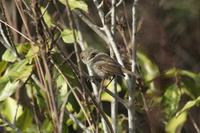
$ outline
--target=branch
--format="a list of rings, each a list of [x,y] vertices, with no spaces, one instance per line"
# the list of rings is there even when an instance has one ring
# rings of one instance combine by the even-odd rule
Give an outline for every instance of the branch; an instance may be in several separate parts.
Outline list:
[[[69,118],[73,120],[74,122],[75,123],[81,127],[84,131],[84,132],[88,133],[92,133],[88,130],[87,126],[86,128],[85,125],[79,121],[76,117],[65,108],[65,113],[68,113],[66,114],[70,117]]]

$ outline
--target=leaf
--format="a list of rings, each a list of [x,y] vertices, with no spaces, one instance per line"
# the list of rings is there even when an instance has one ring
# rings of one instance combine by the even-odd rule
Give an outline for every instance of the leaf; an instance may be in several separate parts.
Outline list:
[[[1,61],[0,64],[0,75],[4,72],[6,68],[8,63],[5,61]]]
[[[142,70],[144,76],[147,81],[150,80],[154,79],[154,78],[160,74],[158,67],[143,53],[140,51],[138,53],[137,51],[137,56],[140,63],[143,68],[143,72]]]
[[[30,75],[33,69],[31,65],[28,65],[28,64],[27,60],[22,60],[22,61],[15,63],[9,66],[5,73],[4,74],[0,79],[0,101],[2,101],[4,100],[13,94],[20,85],[27,80],[27,79]]]
[[[168,70],[163,74],[167,77],[173,77],[177,75],[178,72],[179,74],[179,69],[175,68],[173,68]]]
[[[18,62],[11,65],[7,70],[5,74],[6,75],[13,80],[20,80],[24,82],[25,82],[31,73],[33,68],[33,66],[32,65],[28,65],[28,60],[24,59],[25,60],[22,60]]]
[[[141,72],[143,76],[145,81],[148,82],[152,80],[158,76],[160,75],[160,73],[158,67],[145,55],[142,51],[138,51],[137,54],[138,59],[139,63],[141,66]],[[148,93],[152,93],[152,90],[153,92],[156,88],[153,82],[151,82],[148,84],[149,88],[150,88]]]
[[[37,54],[38,56],[39,48],[38,46],[31,46],[31,47],[26,55],[26,57],[31,58],[35,57]]]
[[[20,82],[19,81],[11,82],[9,81],[4,87],[0,89],[0,101],[2,101],[6,99],[12,95],[16,90],[16,89],[18,86]]]
[[[19,127],[23,132],[27,132],[27,130],[31,127],[33,123],[32,124],[33,119],[33,115],[31,111],[30,110],[29,111],[27,107],[17,120],[16,123],[17,127]]]
[[[177,87],[175,86],[177,85],[172,85],[168,87],[164,94],[162,98],[162,102],[161,100],[162,105],[164,108],[165,115],[167,119],[169,119],[174,115],[178,108],[181,95]]]
[[[69,112],[73,112],[74,111],[73,107],[71,103],[67,103],[66,107]]]
[[[64,29],[61,33],[62,38],[65,43],[74,43],[75,41],[74,34],[73,36],[73,31],[68,29]]]
[[[71,9],[72,10],[77,8],[82,10],[86,12],[88,12],[88,6],[84,1],[80,0],[68,0],[69,6]],[[66,0],[60,0],[60,2],[64,4],[65,6],[66,4]]]
[[[105,92],[104,91],[101,95],[101,100],[104,101],[112,102],[114,98],[112,96]],[[120,92],[122,89],[120,85],[118,83],[117,85],[117,92]],[[113,87],[113,85],[114,84],[110,83],[107,88],[108,89],[111,91]],[[106,80],[106,82],[104,84],[105,86],[111,81]]]
[[[182,109],[176,113],[176,116],[178,116],[182,114],[182,113],[187,111],[191,109],[191,108],[195,106],[199,106],[200,102],[200,96],[194,100],[188,101]]]
[[[44,10],[46,9],[42,7],[41,8],[42,14],[44,14],[43,16],[44,20],[49,28],[52,26],[54,26],[54,24],[48,12]],[[45,12],[46,13],[44,13],[44,12]]]
[[[10,97],[5,100],[6,101],[1,102],[0,106],[1,114],[12,123],[14,120],[16,114],[16,118],[17,120],[22,113],[24,111],[22,110],[22,106],[17,103],[17,101],[15,101],[12,97],[11,99]],[[16,112],[17,110],[17,114]]]
[[[58,90],[59,92],[57,99],[58,106],[60,107],[68,94],[68,89],[66,81],[63,79],[62,75],[58,75],[56,79],[56,88],[60,89]]]
[[[17,58],[9,49],[7,49],[2,56],[2,60],[9,62],[14,62],[18,59]],[[28,43],[23,43],[25,44],[20,44],[16,45],[17,52],[21,55],[25,55],[28,51],[30,48],[30,44]]]
[[[2,56],[2,60],[9,62],[13,62],[16,61],[17,58],[16,57],[11,51],[12,50],[7,49]]]
[[[167,133],[176,133],[178,129],[179,131],[185,122],[186,122],[187,118],[187,114],[188,113],[184,112],[182,114],[177,117],[178,116],[173,117],[167,124],[165,129]]]
[[[185,76],[187,76],[191,78],[196,78],[198,75],[190,71],[184,70],[180,70],[179,74],[180,72],[180,75]]]
[[[49,121],[47,117],[42,124],[41,128],[41,132],[44,133],[52,133],[54,128],[52,122],[50,120]]]
[[[192,98],[195,98],[199,96],[200,94],[200,75],[193,73],[189,71],[181,71],[180,76],[181,74],[181,83],[184,88],[184,90],[185,94],[186,94]]]

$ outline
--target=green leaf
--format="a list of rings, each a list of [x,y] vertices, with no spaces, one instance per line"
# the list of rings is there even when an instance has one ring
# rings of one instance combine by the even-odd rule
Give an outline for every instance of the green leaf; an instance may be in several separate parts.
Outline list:
[[[75,41],[74,34],[73,36],[73,31],[68,29],[64,29],[61,33],[62,38],[65,43],[74,43]]]
[[[160,73],[158,67],[145,55],[142,51],[138,51],[137,54],[138,59],[139,63],[141,66],[141,72],[143,76],[145,81],[148,82],[152,80],[158,76],[160,75]],[[153,82],[150,82],[148,85],[150,89],[148,90],[149,92],[147,93],[152,93],[156,88]]]
[[[5,61],[1,61],[0,64],[0,75],[4,72],[6,68],[8,63]]]
[[[181,96],[180,91],[176,86],[177,85],[172,85],[168,87],[164,94],[162,98],[162,102],[161,100],[162,105],[164,108],[165,115],[167,119],[171,118],[176,112],[178,108],[180,99]]]
[[[11,98],[7,98],[6,100],[0,103],[0,107],[1,113],[8,121],[12,123],[14,120],[16,114],[16,118],[17,120],[22,113],[24,111],[22,110],[22,106],[17,103],[17,101],[15,101],[15,100]],[[17,110],[17,114],[16,112]]]
[[[168,70],[163,74],[168,77],[173,77],[177,75],[178,72],[179,74],[179,69],[175,68],[173,68]]]
[[[112,102],[114,98],[112,96],[105,92],[104,91],[101,95],[101,100],[104,101]],[[117,85],[117,92],[120,92],[122,89],[120,85],[118,83]],[[111,91],[113,87],[113,85],[114,84],[110,83],[107,88],[108,89]],[[106,82],[104,83],[105,87],[109,82],[107,79]]]
[[[57,98],[58,107],[60,107],[68,94],[68,89],[66,81],[63,79],[62,75],[58,75],[60,76],[57,76],[56,81],[56,88],[60,89],[58,90],[59,92],[59,94]]]
[[[32,65],[28,65],[28,60],[22,60],[18,62],[11,65],[7,70],[5,74],[6,75],[10,78],[14,80],[19,80],[25,82],[31,73],[33,68],[33,66]]]
[[[2,60],[9,62],[13,62],[16,61],[17,58],[16,57],[11,51],[12,50],[7,49],[2,56]]]
[[[82,10],[86,12],[88,12],[88,6],[84,1],[80,0],[68,0],[69,5],[72,10],[77,8]],[[64,4],[65,6],[66,4],[66,0],[60,0],[60,2]]]
[[[20,55],[24,55],[28,52],[31,47],[32,46],[28,43],[22,43],[17,45],[17,50]]]
[[[38,46],[31,46],[31,47],[26,55],[26,57],[31,58],[35,57],[37,54],[38,56],[39,48]]]
[[[23,132],[27,132],[27,131],[31,126],[33,123],[32,124],[33,117],[32,112],[26,108],[25,110],[17,120],[16,123],[17,127],[19,127]]]
[[[4,74],[0,79],[0,101],[4,100],[13,94],[20,85],[27,80],[27,79],[30,75],[33,69],[31,65],[28,65],[28,64],[27,60],[23,60],[9,66],[5,73]]]
[[[42,124],[41,129],[42,131],[40,132],[45,133],[52,133],[53,131],[53,125],[51,121],[46,118]]]
[[[53,23],[51,18],[48,12],[44,10],[46,9],[42,7],[41,8],[42,14],[44,14],[43,16],[44,20],[49,28],[52,26],[54,26],[54,23]],[[45,12],[46,13],[44,13],[44,12]]]
[[[200,94],[200,88],[199,90],[200,86],[200,75],[198,75],[194,73],[187,71],[182,71],[181,74],[181,84],[184,86],[184,90],[185,94],[186,94],[192,98],[195,98],[199,96]]]
[[[18,58],[14,55],[13,54],[8,48],[4,53],[2,57],[2,60],[9,62],[15,62],[17,59]],[[24,55],[28,52],[30,48],[30,44],[28,43],[23,43],[25,44],[20,44],[16,45],[16,48],[18,53],[23,56]]]
[[[200,102],[200,96],[194,100],[188,101],[185,105],[180,111],[176,113],[176,116],[178,116],[182,114],[182,113],[187,111],[191,109],[191,108],[195,106],[199,106]]]
[[[20,82],[19,81],[11,82],[10,81],[3,87],[5,88],[1,88],[0,91],[0,101],[2,101],[6,99],[14,93],[19,85]],[[0,86],[2,86],[1,84]]]
[[[74,111],[73,107],[71,103],[67,103],[66,107],[69,112],[73,112]]]
[[[188,113],[184,112],[182,114],[177,117],[178,116],[173,117],[167,124],[165,129],[167,133],[177,133],[177,130],[181,130],[181,128],[186,121],[187,119],[187,114]]]
[[[140,51],[138,53],[137,51],[137,56],[141,66],[142,66],[143,70],[142,71],[144,76],[147,81],[151,80],[158,76],[160,73],[158,68],[145,54]]]

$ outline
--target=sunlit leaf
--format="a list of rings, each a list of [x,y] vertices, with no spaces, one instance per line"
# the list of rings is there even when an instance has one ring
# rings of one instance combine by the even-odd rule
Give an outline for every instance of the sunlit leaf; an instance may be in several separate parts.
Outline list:
[[[0,101],[2,101],[6,99],[13,94],[16,90],[20,83],[19,81],[14,81],[16,82],[7,82],[7,84],[3,87],[5,88],[0,88]]]
[[[7,49],[2,56],[2,60],[9,62],[13,62],[16,61],[17,57],[8,49]],[[17,52],[22,56],[26,54],[30,48],[30,44],[26,43],[22,44],[20,44],[16,45]]]
[[[13,80],[17,80],[26,81],[26,80],[29,76],[31,73],[33,68],[32,65],[28,65],[28,60],[22,60],[16,63],[11,65],[7,70],[5,74],[6,75],[13,79]]]
[[[73,33],[73,31],[68,29],[64,29],[61,33],[62,38],[65,43],[73,43],[75,40]]]
[[[1,114],[12,123],[14,122],[14,121],[15,116],[17,120],[22,113],[23,113],[22,106],[17,103],[17,101],[9,97],[5,100],[6,101],[1,102],[0,106]]]
[[[143,75],[147,81],[150,80],[151,80],[160,74],[158,67],[143,53],[140,51],[138,53],[137,51],[137,56],[141,66],[143,67]]]
[[[167,133],[177,133],[178,130],[181,130],[181,128],[186,121],[187,119],[187,114],[188,113],[184,112],[182,114],[178,116],[174,116],[167,124],[165,129]]]
[[[67,92],[68,94],[68,89],[66,81],[65,81],[61,75],[59,75],[58,77],[57,75],[56,82],[56,88],[58,88],[58,93],[59,91],[58,98],[58,106],[59,106],[63,103],[66,98],[66,96],[68,96]]]
[[[49,133],[53,132],[53,125],[51,121],[46,118],[43,122],[41,128],[42,132],[45,133]]]
[[[2,56],[2,60],[9,62],[13,62],[16,61],[17,58],[16,57],[11,51],[12,50],[7,49]]]
[[[168,87],[165,92],[162,98],[162,106],[164,107],[165,117],[168,119],[172,117],[175,113],[177,110],[179,106],[180,96],[181,96],[180,91],[176,86],[177,85],[172,85]]]
[[[105,92],[102,92],[101,96],[101,100],[104,101],[112,102],[114,98],[110,95],[104,91]],[[111,91],[112,91],[113,85],[114,84],[110,83],[107,88],[108,89]],[[118,83],[117,85],[117,92],[120,92],[122,89],[120,85]],[[109,82],[107,79],[106,82],[104,83],[105,87]]]
[[[69,112],[72,112],[74,110],[72,104],[71,103],[67,103],[66,107]]]
[[[4,72],[7,66],[8,62],[4,61],[1,61],[0,64],[0,74],[1,76],[2,72]]]
[[[189,110],[193,107],[195,106],[199,106],[200,102],[200,96],[194,100],[188,101],[185,105],[180,111],[176,113],[176,116],[178,116],[184,112],[188,111]]]
[[[175,68],[173,68],[168,70],[163,74],[168,77],[172,77],[176,76],[177,73],[179,73],[179,69]]]
[[[158,76],[160,75],[160,73],[158,67],[141,51],[138,51],[137,54],[138,60],[141,67],[141,71],[139,72],[141,72],[143,76],[145,81],[147,82],[152,80]],[[150,89],[149,90],[150,92],[155,90],[156,88],[154,83],[152,82],[151,81],[148,85]]]
[[[82,0],[68,0],[69,5],[72,10],[77,8],[82,10],[86,12],[88,12],[88,5]],[[64,4],[65,6],[66,4],[66,0],[60,0],[60,2]]]
[[[31,47],[26,55],[26,57],[31,58],[35,57],[37,54],[38,56],[39,48],[38,46],[31,46]]]
[[[17,127],[19,127],[23,132],[27,132],[28,129],[29,131],[29,129],[33,123],[32,124],[33,119],[33,115],[31,111],[26,108],[25,110],[24,108],[24,111],[21,115],[17,120],[16,123]]]
[[[48,12],[44,10],[46,9],[42,7],[41,8],[42,14],[45,14],[43,16],[44,20],[49,28],[54,25],[50,16]]]
[[[20,85],[24,83],[30,75],[32,71],[32,66],[27,64],[29,63],[25,60],[23,60],[9,66],[4,74],[0,79],[0,101],[4,100],[13,94]]]
[[[17,45],[17,50],[20,55],[24,55],[28,52],[31,47],[32,46],[28,43],[21,43]]]
[[[185,76],[187,76],[191,78],[196,78],[197,74],[194,73],[190,71],[185,70],[181,70],[179,71],[180,75]]]

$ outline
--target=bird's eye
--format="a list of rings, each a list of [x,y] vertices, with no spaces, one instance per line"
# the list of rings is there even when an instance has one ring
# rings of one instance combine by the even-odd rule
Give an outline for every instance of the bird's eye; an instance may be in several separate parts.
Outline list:
[[[97,52],[92,52],[94,53],[91,53],[90,59],[96,56],[97,54]]]

